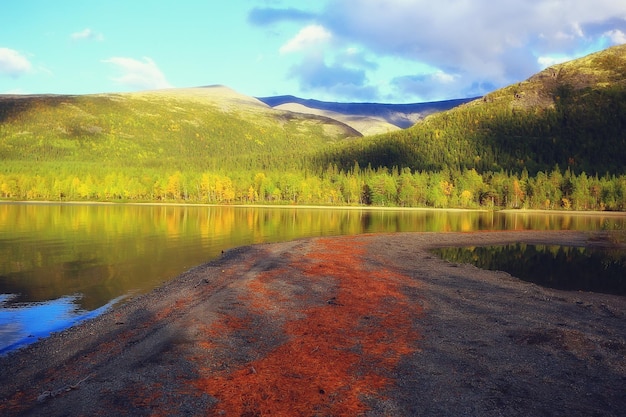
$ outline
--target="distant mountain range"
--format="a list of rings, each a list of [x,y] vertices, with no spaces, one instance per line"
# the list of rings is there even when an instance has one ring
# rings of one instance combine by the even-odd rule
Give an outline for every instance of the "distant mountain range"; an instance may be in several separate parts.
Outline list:
[[[352,103],[328,102],[311,99],[304,99],[290,95],[282,95],[284,96],[258,97],[259,100],[271,107],[295,112],[321,115],[339,120],[349,125],[359,131],[364,135],[381,133],[410,127],[427,116],[436,113],[448,110],[475,99],[469,98],[431,102],[404,104],[365,103]]]

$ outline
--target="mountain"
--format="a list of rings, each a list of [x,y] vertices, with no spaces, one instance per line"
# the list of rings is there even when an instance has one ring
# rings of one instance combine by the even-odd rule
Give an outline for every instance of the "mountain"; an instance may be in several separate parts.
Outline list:
[[[304,99],[289,95],[284,96],[260,97],[259,100],[270,106],[306,113],[317,114],[326,114],[332,117],[339,115],[349,122],[351,117],[362,122],[369,120],[375,125],[382,120],[389,124],[375,130],[383,130],[391,125],[403,129],[413,125],[427,116],[438,112],[445,111],[472,100],[471,98],[431,102],[404,104],[358,103],[350,103],[328,102],[309,99]]]
[[[332,111],[310,108],[298,103],[285,103],[272,108],[292,112],[313,115],[319,115],[337,120],[357,130],[361,135],[365,136],[390,132],[400,130],[400,127],[390,123],[380,117],[365,116],[344,114]]]
[[[103,166],[160,167],[201,170],[206,169],[227,169],[240,166],[252,169],[298,163],[294,155],[316,150],[328,143],[361,135],[357,131],[335,119],[274,109],[254,98],[243,95],[223,86],[210,86],[197,88],[160,90],[132,93],[73,96],[67,95],[0,95],[0,156],[4,166],[14,163],[22,167],[31,163],[33,171],[44,170],[43,165],[59,163],[84,166],[94,163],[93,170]]]
[[[348,170],[357,161],[361,166],[388,167],[396,166],[429,171],[475,169],[479,172],[498,171],[528,172],[533,173],[550,171],[556,164],[562,169],[601,175],[607,173],[620,174],[626,172],[626,45],[621,45],[575,60],[548,68],[524,81],[496,91],[447,111],[431,115],[419,123],[405,130],[361,139],[335,147],[318,155],[318,166],[326,166],[331,163]]]
[[[423,114],[451,105],[455,102],[410,105],[348,104],[305,101],[313,105],[339,110],[343,113],[304,107],[296,103],[276,105],[285,99],[259,99],[244,95],[222,85],[202,87],[170,89],[117,94],[73,95],[0,95],[0,157],[6,167],[14,163],[38,173],[50,164],[81,165],[83,170],[99,169],[103,166],[160,167],[200,170],[259,169],[304,166],[303,157],[314,154],[329,144],[370,134],[389,132],[400,128],[386,121],[384,117],[416,117],[418,108]],[[262,100],[274,103],[273,108]],[[23,164],[33,164],[30,169]]]

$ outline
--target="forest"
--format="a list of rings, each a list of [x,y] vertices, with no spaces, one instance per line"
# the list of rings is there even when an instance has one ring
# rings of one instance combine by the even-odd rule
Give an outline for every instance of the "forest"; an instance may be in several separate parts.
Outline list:
[[[333,165],[320,174],[309,174],[299,171],[271,171],[222,173],[209,171],[195,172],[177,170],[164,173],[156,169],[129,169],[115,171],[93,168],[83,175],[65,166],[50,167],[49,174],[0,173],[0,196],[5,199],[23,200],[140,202],[168,202],[222,204],[254,204],[345,205],[452,208],[511,208],[577,210],[607,210],[622,211],[626,209],[626,175],[588,175],[584,172],[575,175],[569,168],[564,171],[556,167],[549,171],[540,171],[531,177],[526,170],[519,175],[502,171],[479,173],[474,169],[431,171],[413,171],[408,168],[362,168],[356,163],[351,170],[344,171]]]
[[[81,96],[0,96],[0,199],[15,200],[143,202],[167,202],[225,204],[351,205],[453,208],[510,208],[626,211],[626,47],[617,47],[550,68],[523,82],[495,91],[482,98],[431,116],[409,128],[381,135],[364,137],[342,123],[327,118],[275,110],[248,97],[222,91],[197,89],[193,90]]]

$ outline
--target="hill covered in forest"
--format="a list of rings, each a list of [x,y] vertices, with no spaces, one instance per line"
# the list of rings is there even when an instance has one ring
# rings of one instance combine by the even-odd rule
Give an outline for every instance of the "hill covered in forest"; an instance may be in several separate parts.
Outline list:
[[[505,170],[519,172],[526,170],[532,174],[552,169],[556,165],[579,173],[584,171],[589,174],[626,173],[626,45],[611,48],[585,57],[548,68],[524,81],[493,92],[481,98],[447,111],[433,115],[408,129],[346,143],[326,152],[321,158],[320,166],[332,163],[347,168],[356,162],[375,167],[407,167],[412,169],[429,171],[475,169],[479,172]]]
[[[199,88],[150,91],[135,93],[74,96],[52,95],[24,96],[0,96],[0,157],[4,162],[35,163],[34,168],[42,163],[85,164],[95,163],[100,166],[162,167],[168,169],[231,169],[241,167],[259,169],[283,159],[290,164],[294,161],[294,148],[300,154],[320,149],[327,143],[361,135],[357,131],[333,119],[272,109],[258,100],[241,94],[222,86],[212,86]]]

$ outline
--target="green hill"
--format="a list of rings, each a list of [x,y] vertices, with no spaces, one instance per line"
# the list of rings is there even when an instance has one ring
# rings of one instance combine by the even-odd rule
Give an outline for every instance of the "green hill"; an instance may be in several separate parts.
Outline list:
[[[299,159],[293,156],[321,148],[324,144],[360,134],[349,127],[332,119],[274,110],[257,100],[237,93],[223,86],[190,89],[177,89],[126,94],[112,94],[77,96],[0,96],[0,157],[4,164],[18,161],[20,165],[34,163],[33,169],[45,163],[109,166],[204,170],[202,169],[264,169],[269,166],[278,169],[297,163]]]
[[[297,113],[270,107],[257,99],[245,96],[221,86],[130,93],[77,96],[0,96],[0,198],[13,200],[166,201],[210,203],[270,203],[401,206],[626,210],[626,45],[612,48],[571,62],[551,67],[527,80],[449,110],[429,116],[408,129],[364,137],[346,123],[321,115]]]
[[[474,169],[480,172],[506,170],[520,173],[525,169],[532,174],[552,169],[556,165],[576,172],[621,174],[626,172],[626,45],[621,45],[569,62],[551,67],[525,81],[494,92],[484,97],[446,112],[434,115],[406,130],[357,140],[337,147],[322,154],[318,162],[322,167],[331,162],[347,169],[357,161],[361,166],[388,167],[396,166],[428,171]]]

